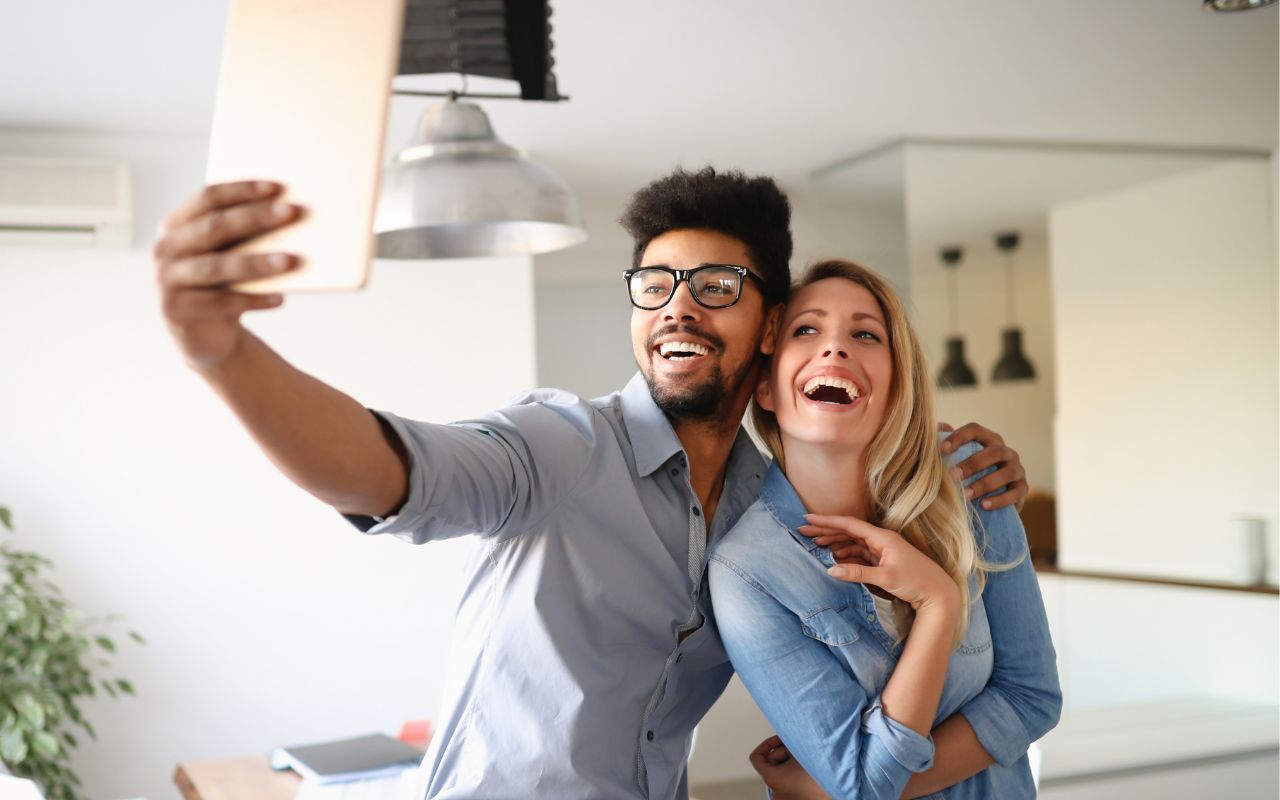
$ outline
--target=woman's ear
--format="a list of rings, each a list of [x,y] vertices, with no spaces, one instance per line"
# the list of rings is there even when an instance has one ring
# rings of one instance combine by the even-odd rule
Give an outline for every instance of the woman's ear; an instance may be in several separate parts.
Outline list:
[[[776,348],[776,343],[782,319],[782,315],[786,304],[778,303],[767,311],[764,327],[764,335],[761,341],[760,352],[765,355],[772,355]]]
[[[755,402],[763,409],[770,412],[775,411],[770,385],[766,369],[766,374],[759,379],[755,392]]]

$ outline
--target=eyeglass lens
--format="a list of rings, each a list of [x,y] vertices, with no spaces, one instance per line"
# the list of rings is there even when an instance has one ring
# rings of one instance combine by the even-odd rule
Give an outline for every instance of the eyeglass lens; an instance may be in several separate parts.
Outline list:
[[[691,290],[697,299],[706,306],[717,307],[732,305],[737,299],[740,289],[741,277],[737,271],[723,267],[706,267],[695,270],[689,279]],[[673,293],[676,281],[674,275],[663,270],[653,269],[641,269],[632,275],[630,289],[633,302],[644,308],[658,308],[665,304]]]

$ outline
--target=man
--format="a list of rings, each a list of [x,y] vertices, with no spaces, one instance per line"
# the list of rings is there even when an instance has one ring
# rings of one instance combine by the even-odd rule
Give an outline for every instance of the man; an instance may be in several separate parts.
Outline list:
[[[166,317],[186,360],[228,403],[276,465],[293,481],[371,533],[393,533],[416,543],[470,533],[485,537],[460,603],[444,709],[424,767],[425,796],[432,798],[626,797],[685,798],[691,731],[720,694],[732,672],[717,634],[704,581],[707,543],[727,531],[757,495],[765,463],[739,425],[756,381],[760,344],[775,324],[789,284],[790,204],[771,180],[709,170],[673,173],[636,193],[622,221],[635,240],[631,335],[640,374],[618,393],[589,402],[567,393],[541,390],[479,420],[440,426],[371,413],[350,397],[298,371],[240,325],[242,312],[279,306],[281,298],[244,296],[225,288],[232,282],[286,271],[297,262],[289,256],[223,254],[219,248],[290,223],[300,210],[274,204],[280,186],[248,183],[211,186],[167,219],[155,251]],[[990,433],[975,426],[958,434],[988,443],[969,471],[1002,464],[978,491],[1012,484],[1001,505],[1026,493],[1017,456]]]

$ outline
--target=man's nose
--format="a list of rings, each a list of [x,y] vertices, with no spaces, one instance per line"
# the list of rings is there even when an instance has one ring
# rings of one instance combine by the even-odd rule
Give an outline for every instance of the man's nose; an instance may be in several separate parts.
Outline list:
[[[672,298],[664,308],[664,320],[700,320],[702,307],[693,298],[692,292],[687,281],[680,281],[675,288]]]

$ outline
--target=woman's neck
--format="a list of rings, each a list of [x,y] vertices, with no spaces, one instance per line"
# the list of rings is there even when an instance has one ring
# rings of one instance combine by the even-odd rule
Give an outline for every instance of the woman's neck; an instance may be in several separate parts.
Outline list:
[[[865,520],[869,518],[870,512],[866,475],[866,449],[845,446],[831,447],[784,440],[786,476],[810,513],[853,516]]]

